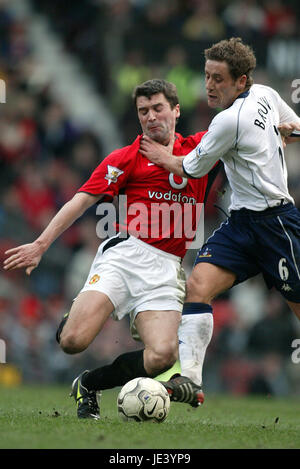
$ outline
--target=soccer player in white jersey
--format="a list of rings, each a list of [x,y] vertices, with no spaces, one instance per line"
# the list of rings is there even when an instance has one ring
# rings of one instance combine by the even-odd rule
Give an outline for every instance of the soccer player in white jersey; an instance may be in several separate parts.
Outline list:
[[[187,296],[182,319],[180,355],[182,373],[200,384],[202,380],[202,365],[205,352],[201,346],[202,323],[200,313],[212,310],[211,301],[220,293],[261,272],[268,287],[275,287],[283,296],[294,313],[300,320],[300,215],[288,190],[283,144],[279,129],[287,134],[300,128],[300,119],[275,90],[267,86],[254,84],[251,75],[256,65],[255,56],[251,48],[243,43],[239,37],[221,41],[205,51],[205,77],[208,105],[213,108],[223,108],[212,121],[207,132],[197,147],[180,161],[146,136],[143,140],[141,152],[153,162],[176,174],[196,178],[203,176],[219,158],[223,161],[232,193],[229,218],[209,238],[198,253],[193,270],[187,285]]]

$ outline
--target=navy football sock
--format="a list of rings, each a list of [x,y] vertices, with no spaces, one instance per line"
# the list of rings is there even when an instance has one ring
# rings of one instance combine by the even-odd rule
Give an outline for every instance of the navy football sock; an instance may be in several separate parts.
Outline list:
[[[213,313],[213,309],[211,305],[205,303],[195,302],[186,302],[188,303],[184,303],[183,312],[182,310],[182,315],[194,314]]]

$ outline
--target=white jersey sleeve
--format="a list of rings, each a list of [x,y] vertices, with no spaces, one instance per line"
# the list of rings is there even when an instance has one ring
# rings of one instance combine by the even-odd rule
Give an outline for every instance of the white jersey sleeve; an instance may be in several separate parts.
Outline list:
[[[203,137],[201,141],[196,148],[185,157],[183,161],[183,170],[189,177],[199,178],[207,174],[216,162],[219,159],[229,151],[235,144],[237,132],[237,121],[235,116],[230,113],[224,111],[213,118],[206,134]]]
[[[279,115],[279,122],[280,124],[287,123],[296,122],[300,124],[300,119],[299,117],[294,111],[281,97],[278,92],[271,88],[267,87],[266,87],[270,93],[272,93],[277,103]]]

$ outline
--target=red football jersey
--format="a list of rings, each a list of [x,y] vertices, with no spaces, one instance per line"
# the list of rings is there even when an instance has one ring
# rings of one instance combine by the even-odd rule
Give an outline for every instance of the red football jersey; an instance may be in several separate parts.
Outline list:
[[[157,248],[183,258],[187,249],[187,243],[192,241],[200,214],[207,187],[208,175],[198,179],[190,179],[179,177],[152,163],[139,152],[141,134],[131,145],[115,150],[104,159],[94,171],[89,179],[78,191],[96,195],[102,194],[108,196],[110,200],[117,195],[121,201],[122,211],[126,214],[124,220],[120,219],[116,226],[118,231],[126,232]],[[185,138],[176,132],[173,154],[179,156],[187,154],[197,146],[205,132],[200,132]]]

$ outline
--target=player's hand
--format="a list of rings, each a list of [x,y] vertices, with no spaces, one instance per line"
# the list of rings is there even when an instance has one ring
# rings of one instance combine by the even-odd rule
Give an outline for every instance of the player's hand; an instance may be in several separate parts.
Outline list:
[[[278,126],[278,129],[280,133],[283,137],[288,137],[292,132],[295,128],[294,124],[292,123],[283,123]]]
[[[172,156],[173,147],[174,143],[174,139],[171,140],[169,144],[165,146],[155,141],[148,136],[144,135],[141,140],[140,145],[140,152],[145,156],[153,163],[159,166],[164,166],[165,164]]]
[[[298,141],[300,140],[298,139],[290,136],[293,131],[296,130],[300,131],[300,124],[296,122],[293,122],[289,123],[285,123],[278,125],[278,129],[282,137],[284,144],[284,145]]]
[[[26,268],[26,274],[30,275],[33,270],[37,267],[41,259],[43,253],[41,248],[39,244],[35,242],[27,244],[25,244],[8,250],[4,253],[9,256],[4,262],[3,265],[4,270],[8,270],[6,271],[17,269]]]

